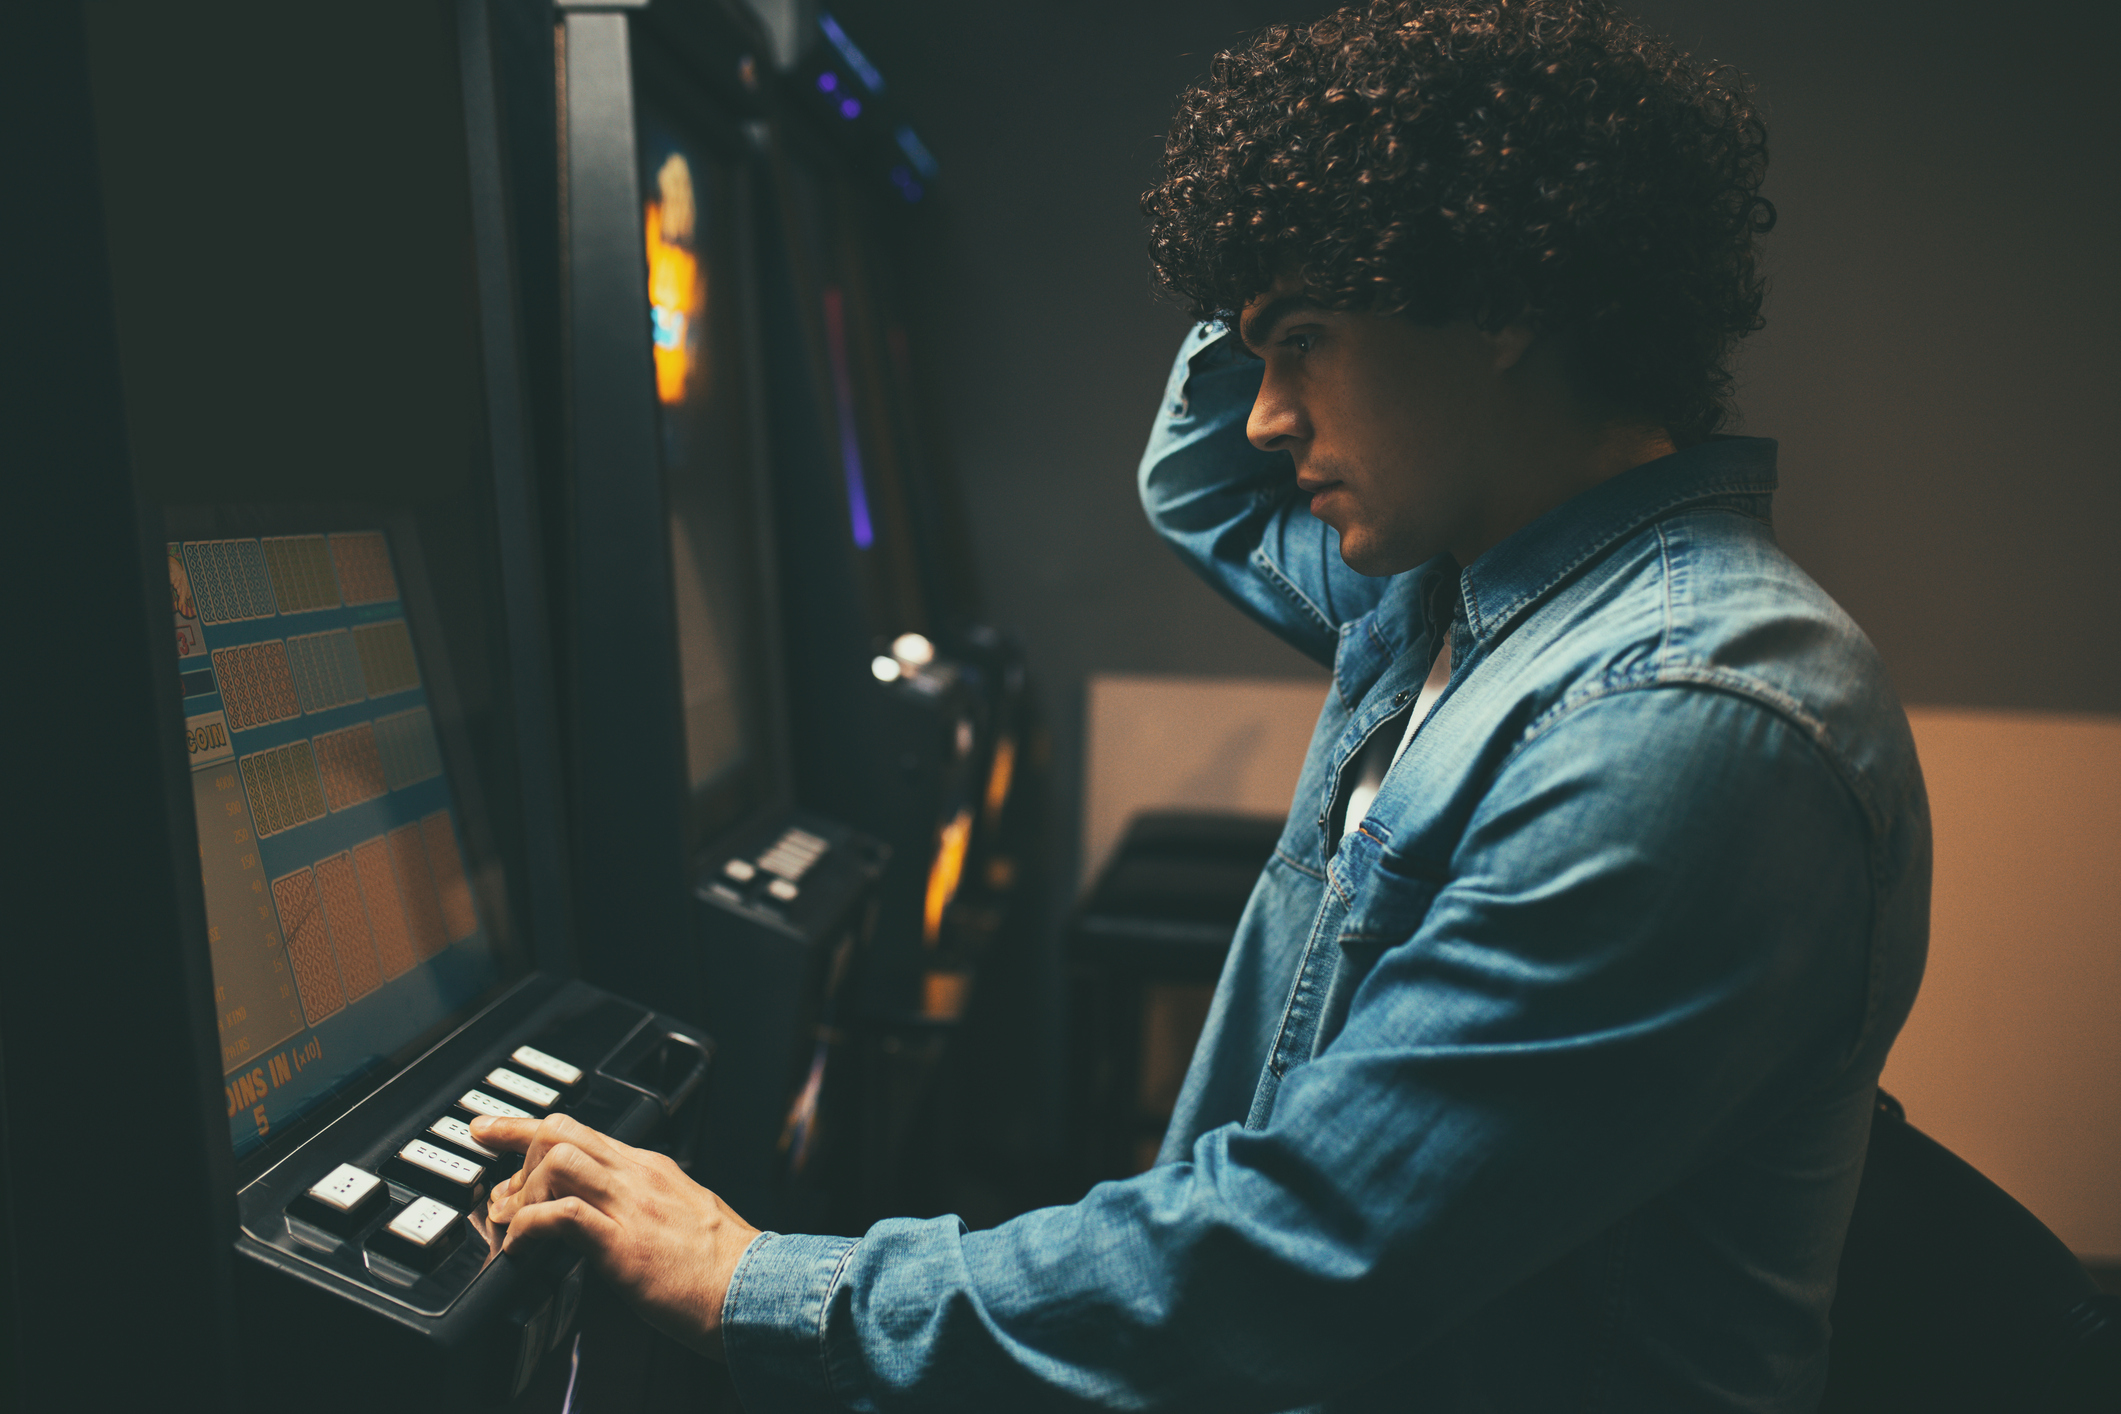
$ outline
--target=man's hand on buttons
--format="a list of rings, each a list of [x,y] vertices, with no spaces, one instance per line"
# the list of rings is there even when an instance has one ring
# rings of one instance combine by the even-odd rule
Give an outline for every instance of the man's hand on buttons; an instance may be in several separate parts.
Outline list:
[[[623,1294],[652,1325],[704,1354],[720,1357],[722,1301],[737,1262],[757,1232],[709,1190],[692,1181],[670,1157],[622,1144],[562,1114],[539,1119],[476,1118],[472,1135],[485,1146],[524,1153],[522,1170],[494,1188],[489,1210],[493,1223],[507,1226],[506,1250],[540,1238],[557,1238],[586,1253],[600,1274]]]

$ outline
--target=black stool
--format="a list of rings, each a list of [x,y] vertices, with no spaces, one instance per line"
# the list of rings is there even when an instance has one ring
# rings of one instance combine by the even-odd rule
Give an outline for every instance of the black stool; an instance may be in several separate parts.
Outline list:
[[[1279,820],[1205,813],[1153,813],[1134,817],[1122,841],[1075,912],[1069,931],[1071,1124],[1079,1187],[1138,1172],[1153,1160],[1239,918],[1283,828]]]
[[[1947,1149],[1909,1124],[1899,1103],[1881,1091],[1862,1181],[1840,1267],[1823,1414],[1952,1414],[2006,1410],[2011,1414],[2113,1414],[2121,1409],[2121,1297],[2105,1294],[2063,1243],[2023,1206]]]

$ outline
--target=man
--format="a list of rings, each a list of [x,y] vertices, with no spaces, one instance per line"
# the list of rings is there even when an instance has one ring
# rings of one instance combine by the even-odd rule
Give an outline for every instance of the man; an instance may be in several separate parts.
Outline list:
[[[1819,1399],[1835,1271],[1886,1049],[1912,1002],[1925,946],[1930,844],[1922,786],[1903,716],[1862,634],[1773,544],[1774,444],[1719,436],[1733,343],[1758,324],[1763,134],[1741,86],[1685,60],[1595,0],[1471,1],[1433,10],[1389,3],[1262,35],[1185,96],[1149,208],[1158,273],[1203,321],[1182,348],[1141,475],[1157,527],[1236,603],[1334,671],[1287,829],[1242,921],[1159,1162],[1149,1173],[977,1234],[951,1220],[883,1222],[859,1240],[758,1234],[670,1166],[559,1121],[495,1123],[482,1136],[529,1152],[493,1205],[514,1243],[552,1233],[584,1245],[653,1320],[725,1357],[754,1409],[1289,1408],[1809,1410]]]

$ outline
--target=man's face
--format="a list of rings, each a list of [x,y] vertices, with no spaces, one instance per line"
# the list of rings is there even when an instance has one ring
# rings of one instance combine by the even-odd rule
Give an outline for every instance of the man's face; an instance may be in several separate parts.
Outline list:
[[[1264,380],[1247,424],[1248,438],[1262,449],[1288,451],[1314,514],[1340,532],[1342,556],[1350,567],[1366,575],[1396,574],[1447,551],[1465,559],[1486,547],[1495,456],[1507,413],[1502,377],[1523,346],[1464,322],[1427,327],[1402,317],[1323,309],[1305,301],[1299,282],[1287,276],[1244,308],[1240,336],[1265,362]]]

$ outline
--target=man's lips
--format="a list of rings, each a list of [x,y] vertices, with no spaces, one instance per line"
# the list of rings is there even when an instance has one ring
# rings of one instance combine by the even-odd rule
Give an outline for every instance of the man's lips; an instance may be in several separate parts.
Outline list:
[[[1310,497],[1312,511],[1316,514],[1320,502],[1332,491],[1342,484],[1336,480],[1315,480],[1298,477],[1298,488]]]

